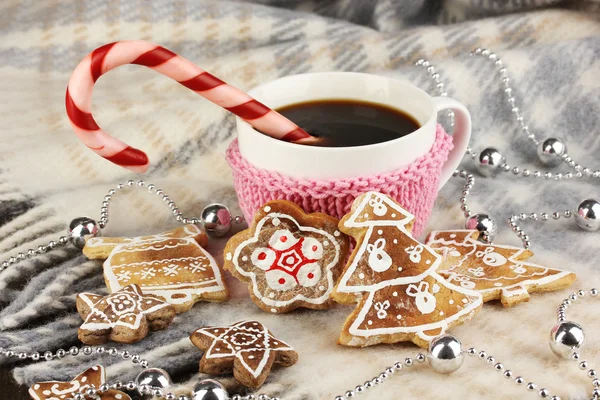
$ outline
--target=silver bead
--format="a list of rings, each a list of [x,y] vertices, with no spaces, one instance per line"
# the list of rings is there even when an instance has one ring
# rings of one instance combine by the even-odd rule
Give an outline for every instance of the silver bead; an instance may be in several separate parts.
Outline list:
[[[600,202],[596,200],[592,199],[587,199],[582,202],[578,207],[577,211],[575,215],[575,220],[578,226],[582,229],[588,231],[595,231],[600,229]]]
[[[141,386],[147,386],[153,389],[159,388],[164,389],[172,385],[172,381],[169,375],[165,370],[158,368],[149,368],[144,370],[138,374],[135,381],[141,395]]]
[[[551,331],[550,336],[550,347],[554,354],[563,359],[569,359],[576,350],[580,348],[584,341],[585,336],[582,327],[576,323],[568,321],[565,321],[554,326]]]
[[[465,224],[466,229],[476,230],[482,233],[486,233],[489,239],[489,241],[493,241],[496,235],[497,231],[497,224],[486,214],[480,213],[478,214],[474,214],[468,218]],[[480,237],[481,240],[481,234]]]
[[[537,149],[537,153],[538,157],[543,164],[547,166],[556,166],[561,163],[563,154],[565,154],[567,150],[567,146],[561,139],[555,138],[549,138],[540,142]]]
[[[500,169],[501,165],[505,164],[505,159],[502,155],[497,149],[493,148],[486,148],[478,154],[475,160],[474,159],[476,168],[480,174],[487,177],[495,175]]]
[[[83,249],[84,246],[87,239],[98,236],[100,233],[100,229],[98,223],[94,220],[90,218],[86,217],[81,217],[75,219],[71,221],[68,232],[72,242],[77,248]]]
[[[207,206],[202,210],[201,217],[204,228],[209,235],[217,237],[223,236],[229,232],[231,227],[231,214],[228,208],[222,204],[214,203]]]
[[[461,349],[463,344],[455,337],[451,335],[443,335],[436,338],[430,342],[429,347],[428,360],[430,365],[436,372],[448,374],[458,370],[462,365],[464,360],[464,356]]]
[[[215,380],[210,379],[206,379],[199,382],[194,386],[192,393],[192,400],[229,400],[230,396],[221,383]]]

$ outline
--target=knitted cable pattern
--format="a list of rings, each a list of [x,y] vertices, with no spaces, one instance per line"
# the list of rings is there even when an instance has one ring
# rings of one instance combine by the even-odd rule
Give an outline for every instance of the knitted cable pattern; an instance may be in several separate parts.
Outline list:
[[[315,180],[297,179],[277,173],[257,168],[240,155],[237,139],[233,141],[227,151],[226,158],[233,171],[235,186],[241,208],[247,221],[251,221],[254,213],[262,205],[271,200],[289,200],[299,205],[307,212],[322,212],[340,219],[348,212],[355,198],[364,192],[374,190],[391,196],[416,217],[413,232],[415,236],[419,236],[428,221],[437,193],[441,169],[453,146],[451,138],[438,123],[435,142],[430,152],[419,158],[411,165],[395,171],[377,175],[335,180]]]

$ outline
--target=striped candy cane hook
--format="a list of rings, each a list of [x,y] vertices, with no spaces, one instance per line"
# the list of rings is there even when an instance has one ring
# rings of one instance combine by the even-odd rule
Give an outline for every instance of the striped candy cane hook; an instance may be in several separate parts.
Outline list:
[[[244,92],[226,83],[200,68],[188,60],[158,45],[144,41],[120,41],[99,47],[82,60],[73,73],[69,81],[66,94],[66,111],[74,131],[83,143],[102,157],[118,165],[140,173],[148,169],[149,162],[146,154],[109,135],[98,126],[91,113],[91,105],[93,88],[96,81],[100,76],[121,65],[130,64],[143,65],[173,79],[184,86],[245,120],[258,130],[272,137],[289,142],[305,142],[314,138],[280,114],[254,99]]]

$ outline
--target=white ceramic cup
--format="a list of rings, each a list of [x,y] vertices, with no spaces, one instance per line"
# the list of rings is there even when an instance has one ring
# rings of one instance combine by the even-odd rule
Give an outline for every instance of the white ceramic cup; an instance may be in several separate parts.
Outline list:
[[[255,130],[246,122],[237,117],[237,130],[240,154],[249,162],[259,168],[280,173],[298,179],[324,180],[347,179],[390,172],[407,166],[430,151],[436,138],[437,112],[447,109],[454,110],[455,124],[453,138],[454,146],[443,168],[440,179],[440,187],[446,183],[462,159],[469,142],[471,131],[471,120],[469,112],[461,103],[446,97],[432,97],[420,89],[404,81],[387,77],[362,73],[340,72],[302,74],[281,78],[256,87],[248,93],[257,100],[274,109],[293,104],[318,100],[347,99],[377,103],[401,110],[414,117],[420,123],[420,128],[409,134],[390,141],[370,145],[351,147],[320,147],[294,144],[274,139]]]

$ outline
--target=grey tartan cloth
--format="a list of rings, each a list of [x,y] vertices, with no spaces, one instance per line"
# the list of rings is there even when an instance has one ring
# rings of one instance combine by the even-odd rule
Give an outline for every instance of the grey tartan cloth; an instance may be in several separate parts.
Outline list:
[[[498,147],[513,165],[534,170],[542,168],[536,160],[535,149],[514,122],[493,63],[466,55],[473,47],[489,47],[501,56],[510,73],[517,102],[531,130],[539,137],[564,137],[574,160],[595,170],[600,169],[600,98],[600,5],[599,1],[507,0],[382,0],[263,1],[249,2],[217,0],[107,1],[3,1],[0,6],[0,121],[0,252],[4,260],[62,235],[70,219],[86,214],[97,218],[103,195],[118,182],[138,178],[90,153],[72,134],[64,110],[64,91],[71,71],[86,54],[104,43],[124,39],[146,39],[167,47],[244,90],[281,76],[307,72],[336,70],[369,72],[405,78],[433,94],[437,93],[422,68],[412,66],[418,58],[427,58],[436,67],[450,96],[466,104],[474,119],[472,148]],[[233,119],[223,111],[154,72],[135,66],[121,68],[100,79],[94,93],[95,117],[106,130],[149,152],[152,168],[143,178],[160,186],[176,200],[184,213],[195,215],[209,202],[220,201],[239,213],[224,150],[235,135]],[[261,392],[291,400],[331,398],[371,378],[395,361],[417,351],[409,344],[349,350],[335,344],[340,328],[352,308],[339,306],[327,312],[298,312],[283,316],[266,315],[251,303],[245,286],[228,277],[233,299],[225,304],[198,304],[189,312],[179,316],[168,330],[155,333],[137,344],[115,346],[140,354],[151,365],[167,369],[186,390],[201,377],[197,365],[201,354],[187,338],[199,326],[225,324],[251,318],[258,319],[298,350],[301,362],[290,368],[274,370]],[[75,294],[85,291],[105,293],[100,262],[88,261],[73,248],[63,248],[14,266],[0,274],[0,346],[22,351],[46,351],[78,345],[76,332],[81,320],[74,310]],[[530,302],[508,310],[490,303],[470,322],[452,331],[466,343],[486,350],[525,378],[546,385],[561,398],[588,399],[591,384],[575,366],[558,362],[548,350],[547,336],[555,315],[555,307],[567,292],[534,295]],[[494,179],[478,179],[471,196],[471,209],[492,214],[500,224],[499,243],[518,245],[519,241],[502,222],[513,213],[573,210],[583,198],[600,198],[599,178],[562,181],[514,177],[508,172]],[[363,396],[367,399],[427,398],[468,399],[524,398],[524,391],[478,361],[471,360],[456,374],[446,377],[421,366],[395,377]],[[583,233],[569,219],[542,223],[526,223],[538,264],[575,271],[579,277],[574,288],[598,284],[598,233]],[[121,236],[160,232],[176,226],[162,202],[141,190],[116,195],[106,235]],[[40,380],[70,379],[95,362],[107,366],[109,379],[132,379],[140,370],[128,361],[100,354],[27,364],[0,360],[14,370],[15,379],[26,386]],[[429,229],[461,228],[464,222],[458,206],[462,182],[453,179],[440,191]],[[587,301],[568,312],[591,333],[600,330],[596,307]],[[593,334],[584,356],[598,361],[599,347]],[[221,378],[232,393],[244,392],[230,377]],[[209,249],[219,259],[224,240],[211,242]],[[463,168],[474,171],[467,159]],[[568,172],[565,165],[555,171]]]

